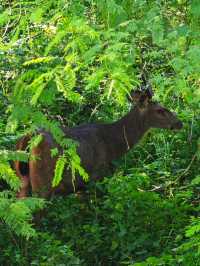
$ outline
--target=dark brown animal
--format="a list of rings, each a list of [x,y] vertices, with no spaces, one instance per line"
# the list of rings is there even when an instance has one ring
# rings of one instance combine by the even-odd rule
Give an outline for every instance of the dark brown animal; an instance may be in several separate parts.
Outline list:
[[[145,132],[151,128],[176,129],[182,129],[182,122],[176,116],[176,114],[171,112],[156,102],[152,101],[152,93],[148,90],[144,91],[134,91],[131,95],[131,100],[135,103],[135,107],[127,114],[119,120],[110,124],[91,124],[81,125],[76,127],[64,129],[66,138],[71,138],[79,143],[77,151],[81,159],[81,164],[87,172],[92,180],[96,180],[104,176],[112,161],[120,157],[127,152],[141,139]],[[62,180],[56,188],[51,187],[56,162],[56,158],[51,158],[51,149],[58,146],[55,142],[50,133],[41,130],[39,134],[42,134],[43,138],[39,145],[31,150],[31,154],[40,158],[37,160],[31,160],[27,163],[19,162],[15,162],[15,167],[17,175],[21,178],[22,183],[22,187],[17,197],[24,197],[28,196],[30,190],[39,196],[47,198],[55,193],[61,194],[68,194],[74,191],[74,187],[72,181],[71,172],[66,169]],[[25,136],[17,143],[17,148],[21,150],[26,150],[30,136]],[[80,189],[84,184],[80,176],[76,176],[76,189]]]

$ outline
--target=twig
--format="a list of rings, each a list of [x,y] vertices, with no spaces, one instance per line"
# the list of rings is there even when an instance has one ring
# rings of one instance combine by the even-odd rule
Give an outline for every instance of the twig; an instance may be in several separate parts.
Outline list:
[[[174,182],[175,183],[179,181],[190,169],[193,163],[197,156],[197,154],[195,153],[192,158],[189,164],[185,170],[184,168],[184,171],[178,176]]]
[[[12,28],[14,26],[18,24],[21,18],[22,13],[21,8],[21,3],[20,5],[20,9],[19,16],[16,22],[15,20],[14,22],[10,24],[9,25],[10,21],[7,23],[3,34],[2,35],[2,40],[4,38],[8,30]]]
[[[131,149],[130,148],[129,143],[127,138],[125,126],[123,126],[124,139],[125,139],[127,146],[127,150]]]

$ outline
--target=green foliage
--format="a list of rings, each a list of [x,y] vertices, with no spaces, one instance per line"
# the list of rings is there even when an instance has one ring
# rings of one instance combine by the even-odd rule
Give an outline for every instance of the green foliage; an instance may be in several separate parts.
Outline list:
[[[20,185],[19,179],[16,175],[15,173],[10,167],[7,163],[1,162],[0,163],[0,178],[6,181],[10,186],[10,187],[16,191],[19,189]]]
[[[67,245],[56,239],[52,236],[47,233],[39,233],[37,237],[34,242],[33,246],[29,246],[29,249],[31,253],[31,248],[35,247],[36,249],[38,248],[37,243],[39,242],[42,248],[40,249],[39,254],[34,254],[35,258],[31,261],[31,265],[41,265],[46,266],[63,265],[67,265],[72,266],[77,265],[75,266],[82,265],[82,264],[81,260],[79,258],[75,256],[71,248]]]
[[[55,171],[54,180],[53,178],[52,186],[54,187],[58,185],[62,179],[62,175],[65,167],[66,167],[67,161],[64,155],[60,157],[59,157],[56,164]]]
[[[18,160],[26,162],[27,161],[29,156],[26,152],[22,151],[12,152],[14,151],[4,150],[0,150],[0,178],[4,180],[13,190],[18,191],[20,187],[20,184],[19,179],[9,164],[8,161],[11,161]]]
[[[0,156],[0,197],[0,250],[4,252],[0,257],[0,265],[168,265],[200,265],[199,248],[199,162],[200,156],[199,137],[200,96],[199,85],[200,65],[199,26],[200,8],[199,1],[151,1],[87,0],[37,1],[3,1],[0,5]],[[63,122],[67,126],[94,121],[110,122],[122,116],[129,109],[126,97],[133,87],[139,85],[141,70],[147,74],[155,92],[155,99],[177,112],[184,124],[184,129],[179,133],[151,131],[137,147],[127,155],[114,163],[120,171],[109,179],[90,187],[88,192],[79,197],[72,195],[64,199],[58,198],[49,203],[41,218],[33,217],[35,212],[44,207],[44,201],[32,198],[17,201],[15,196],[20,186],[19,180],[10,166],[9,161],[19,160],[25,162],[29,159],[28,149],[22,152],[15,152],[14,144],[19,136],[29,133],[33,135],[29,148],[36,147],[42,138],[35,133],[37,128],[43,128],[50,132],[63,149],[63,153],[59,153],[56,149],[52,150],[52,155],[57,157],[53,187],[60,183],[65,166],[71,170],[74,179],[77,172],[87,181],[88,177],[76,152],[77,144],[65,138],[60,126]]]
[[[32,215],[31,215],[33,211],[41,209],[44,205],[44,204],[43,200],[39,199],[24,200],[24,201],[20,200],[15,202],[13,199],[5,198],[6,194],[2,192],[1,191],[0,198],[0,218],[5,224],[5,225],[9,227],[9,229],[15,232],[15,234],[26,237],[27,239],[36,235],[36,231],[32,228],[32,226],[30,222],[32,217]]]

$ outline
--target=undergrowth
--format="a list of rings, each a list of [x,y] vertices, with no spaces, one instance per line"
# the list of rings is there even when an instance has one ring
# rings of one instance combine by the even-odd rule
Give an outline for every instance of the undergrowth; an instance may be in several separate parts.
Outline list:
[[[199,123],[200,109],[200,92],[199,87],[200,63],[199,29],[200,5],[198,0],[159,1],[77,0],[37,1],[3,1],[0,5],[0,143],[0,265],[89,265],[127,265],[132,266],[177,265],[192,266],[200,265],[200,230],[199,207],[200,177],[199,173],[200,145],[200,127]],[[97,121],[110,122],[119,118],[129,110],[127,96],[131,89],[139,85],[141,73],[145,73],[155,92],[155,99],[177,112],[185,127],[179,132],[171,132],[156,130],[148,132],[140,144],[122,158],[114,162],[116,169],[114,174],[95,184],[89,184],[86,191],[64,197],[57,197],[48,202],[38,198],[16,199],[16,193],[21,185],[10,164],[14,160],[28,161],[29,152],[15,152],[15,143],[19,137],[30,132],[34,135],[38,127],[42,127],[51,132],[64,151],[58,160],[54,180],[54,186],[61,180],[64,166],[69,165],[73,172],[78,172],[86,179],[88,178],[76,153],[76,143],[65,139],[60,126],[64,124],[68,126]],[[39,141],[36,136],[30,145],[36,145]]]

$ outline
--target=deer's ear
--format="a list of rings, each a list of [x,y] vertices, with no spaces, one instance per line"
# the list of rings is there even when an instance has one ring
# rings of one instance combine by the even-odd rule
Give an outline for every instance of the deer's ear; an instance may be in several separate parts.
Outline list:
[[[133,102],[140,107],[143,108],[148,104],[150,98],[149,97],[149,96],[146,91],[133,90],[135,91],[131,91],[130,96],[131,101]]]
[[[153,96],[154,95],[151,85],[148,85],[146,88],[145,93],[150,100]]]
[[[143,95],[141,91],[137,90],[133,90],[130,92],[129,99],[133,102],[138,103],[139,102],[142,95]]]

